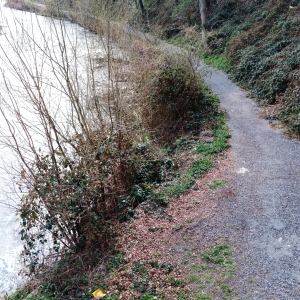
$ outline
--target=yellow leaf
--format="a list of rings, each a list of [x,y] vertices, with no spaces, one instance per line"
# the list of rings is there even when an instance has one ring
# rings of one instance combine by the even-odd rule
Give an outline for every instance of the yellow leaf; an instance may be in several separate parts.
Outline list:
[[[100,299],[105,297],[107,295],[100,289],[95,290],[92,294],[93,295],[95,299]]]

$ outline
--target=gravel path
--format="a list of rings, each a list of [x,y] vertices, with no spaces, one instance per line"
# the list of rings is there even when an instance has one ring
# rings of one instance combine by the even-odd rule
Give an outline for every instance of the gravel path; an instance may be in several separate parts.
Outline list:
[[[228,227],[228,234],[237,246],[237,261],[239,267],[235,281],[236,289],[239,294],[239,299],[289,299],[300,299],[300,144],[296,141],[286,139],[281,132],[270,127],[267,121],[259,118],[260,109],[255,102],[247,97],[246,93],[228,79],[227,75],[219,71],[211,70],[211,76],[206,76],[205,81],[220,98],[222,107],[226,110],[229,116],[229,125],[232,135],[231,143],[234,160],[233,178],[231,188],[234,192],[234,200],[228,204],[226,217],[221,222]]]

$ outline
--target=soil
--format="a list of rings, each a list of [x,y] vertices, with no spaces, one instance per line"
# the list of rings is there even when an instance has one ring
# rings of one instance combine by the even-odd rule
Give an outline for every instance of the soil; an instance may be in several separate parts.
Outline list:
[[[228,207],[234,196],[231,186],[233,164],[231,150],[227,150],[218,160],[215,167],[196,182],[197,189],[183,195],[171,202],[163,214],[146,214],[142,208],[138,209],[136,214],[137,219],[133,220],[129,226],[124,228],[120,234],[119,249],[124,251],[129,272],[119,271],[114,287],[112,280],[109,292],[113,291],[120,283],[123,291],[119,299],[140,299],[139,294],[129,290],[133,283],[129,273],[134,262],[142,262],[146,266],[147,262],[154,261],[163,262],[175,267],[174,271],[169,274],[164,273],[152,268],[148,268],[149,273],[156,273],[151,279],[152,282],[162,282],[171,277],[185,281],[184,287],[173,288],[164,284],[160,287],[156,283],[156,290],[160,293],[165,294],[168,299],[179,299],[180,290],[186,292],[188,296],[181,299],[194,299],[199,294],[212,294],[208,286],[199,288],[199,283],[189,282],[189,277],[195,273],[191,272],[191,266],[197,266],[196,275],[208,276],[206,270],[200,274],[200,264],[204,263],[201,258],[201,253],[212,248],[213,245],[227,244],[232,246],[232,239],[227,233],[227,226],[223,227]],[[227,180],[223,187],[213,190],[208,186],[216,180]],[[219,291],[214,291],[214,299],[221,299]],[[217,277],[217,273],[211,275]]]

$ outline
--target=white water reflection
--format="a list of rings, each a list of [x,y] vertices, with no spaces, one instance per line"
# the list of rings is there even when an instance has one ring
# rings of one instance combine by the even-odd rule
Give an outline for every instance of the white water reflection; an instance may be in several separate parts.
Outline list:
[[[0,37],[0,71],[2,75],[0,79],[0,108],[4,109],[15,129],[15,135],[29,161],[31,151],[28,141],[28,136],[19,125],[19,119],[11,113],[12,107],[17,104],[20,109],[20,115],[29,125],[30,130],[29,134],[35,148],[43,148],[45,140],[40,119],[35,108],[26,101],[30,93],[36,98],[43,97],[48,108],[53,114],[54,118],[62,131],[69,134],[72,129],[70,116],[71,109],[63,81],[64,75],[57,66],[64,63],[66,57],[77,79],[72,83],[76,88],[77,96],[84,101],[96,91],[90,91],[90,74],[86,71],[94,67],[90,65],[92,60],[88,60],[86,56],[103,56],[98,37],[91,33],[85,31],[80,27],[67,21],[63,22],[25,12],[18,11],[3,7],[5,1],[1,0],[1,16],[0,23],[3,27],[3,33]],[[13,208],[0,204],[0,296],[6,293],[12,293],[20,283],[22,279],[18,275],[20,268],[19,255],[22,249],[18,234],[19,224]],[[7,147],[6,142],[11,143],[11,137],[2,114],[0,120],[0,187],[0,202],[13,206],[17,205],[18,199],[12,175],[20,166],[12,148]],[[106,82],[106,73],[102,70],[97,73],[97,83]],[[25,65],[30,69],[24,72]],[[41,89],[36,89],[36,82]],[[95,73],[92,74],[94,80]]]

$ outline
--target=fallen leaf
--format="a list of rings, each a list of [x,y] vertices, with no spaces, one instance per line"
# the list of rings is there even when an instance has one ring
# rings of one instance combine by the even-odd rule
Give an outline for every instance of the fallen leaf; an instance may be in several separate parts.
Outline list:
[[[95,299],[100,299],[105,297],[107,295],[100,289],[95,290],[92,294],[93,295]]]

